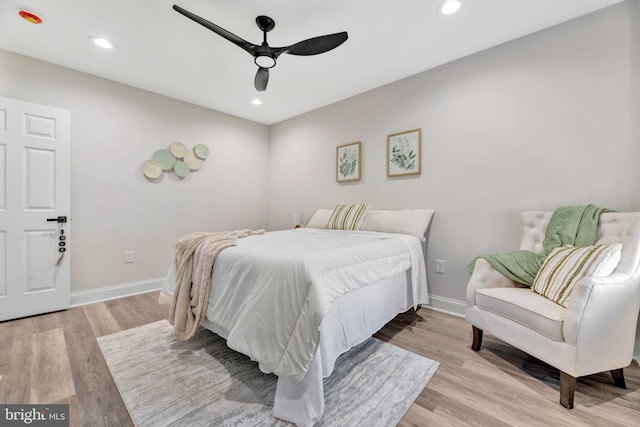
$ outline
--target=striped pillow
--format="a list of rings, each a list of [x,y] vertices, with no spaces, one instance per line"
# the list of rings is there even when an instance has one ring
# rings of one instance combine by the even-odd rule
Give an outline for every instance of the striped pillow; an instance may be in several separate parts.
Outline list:
[[[358,230],[363,222],[366,213],[368,209],[368,204],[347,204],[349,205],[338,204],[335,208],[326,226],[326,229],[343,230]]]
[[[537,293],[548,298],[567,308],[569,298],[574,285],[581,279],[586,277],[601,278],[610,275],[615,269],[620,261],[622,244],[614,244],[589,246],[585,247],[562,246],[554,248],[544,261],[533,282],[532,290]]]

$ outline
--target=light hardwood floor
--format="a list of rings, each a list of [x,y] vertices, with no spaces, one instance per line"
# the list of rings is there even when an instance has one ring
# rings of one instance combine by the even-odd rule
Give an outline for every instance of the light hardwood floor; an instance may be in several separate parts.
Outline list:
[[[578,379],[574,409],[568,411],[559,405],[559,375],[558,371],[485,333],[481,352],[471,351],[471,327],[461,318],[423,308],[416,312],[410,311],[400,315],[377,333],[376,337],[441,363],[439,369],[401,421],[399,426],[621,426],[640,426],[640,367],[634,365],[625,369],[626,390],[614,387],[608,372]],[[165,318],[169,308],[157,303],[158,292],[153,292],[49,314],[0,323],[0,403],[69,403],[71,426],[109,426],[124,427],[133,425],[101,354],[95,338]]]

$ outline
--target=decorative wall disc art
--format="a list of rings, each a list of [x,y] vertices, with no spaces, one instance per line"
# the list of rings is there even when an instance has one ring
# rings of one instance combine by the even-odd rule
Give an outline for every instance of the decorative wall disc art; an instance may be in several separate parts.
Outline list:
[[[209,156],[209,150],[207,146],[203,144],[198,144],[190,151],[182,142],[175,142],[167,149],[159,149],[153,155],[153,159],[143,163],[142,170],[145,176],[150,179],[155,179],[161,176],[163,171],[173,171],[178,177],[183,178],[187,176],[190,172],[200,169],[204,161]]]
[[[203,159],[203,160],[207,158],[209,154],[209,150],[207,146],[203,144],[198,144],[194,147],[194,151],[198,158]]]
[[[194,151],[195,150],[189,150],[185,156],[183,160],[188,165],[191,170],[198,170],[202,165],[204,161],[204,160],[198,157]]]
[[[174,165],[173,170],[176,174],[178,176],[182,178],[188,175],[190,171],[190,167],[183,161],[178,159]]]
[[[161,165],[163,170],[172,170],[175,163],[177,159],[168,149],[161,149],[154,152],[153,159]]]
[[[188,150],[186,146],[183,143],[179,142],[175,142],[170,146],[170,150],[173,155],[177,158],[183,158],[186,154]]]
[[[144,175],[152,179],[158,178],[162,174],[163,170],[162,166],[154,160],[148,160],[143,163],[142,168]]]

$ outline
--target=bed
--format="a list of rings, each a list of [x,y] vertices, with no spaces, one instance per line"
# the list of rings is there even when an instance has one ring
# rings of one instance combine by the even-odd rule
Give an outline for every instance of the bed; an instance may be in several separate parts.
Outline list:
[[[277,374],[278,380],[273,410],[274,417],[302,426],[311,426],[321,418],[324,408],[323,378],[330,376],[337,357],[368,338],[398,314],[428,301],[425,259],[426,238],[433,210],[422,209],[398,211],[369,211],[357,226],[358,230],[326,229],[327,219],[335,210],[318,210],[306,228],[268,232],[260,235],[251,235],[237,240],[237,244],[220,252],[213,267],[206,316],[201,325],[226,339],[229,347],[246,355],[256,362],[263,372]],[[163,289],[163,294],[171,294],[175,286],[176,266],[172,262]]]

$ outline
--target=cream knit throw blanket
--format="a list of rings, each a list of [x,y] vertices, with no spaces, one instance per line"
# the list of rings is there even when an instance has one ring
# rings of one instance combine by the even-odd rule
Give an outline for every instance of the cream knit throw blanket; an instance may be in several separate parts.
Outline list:
[[[168,320],[174,327],[174,336],[180,340],[187,340],[193,336],[199,326],[206,309],[209,298],[212,269],[217,255],[225,248],[236,245],[237,239],[250,235],[263,234],[265,230],[254,230],[245,229],[229,232],[219,232],[215,233],[197,232],[184,236],[178,240],[175,250],[176,280]]]

